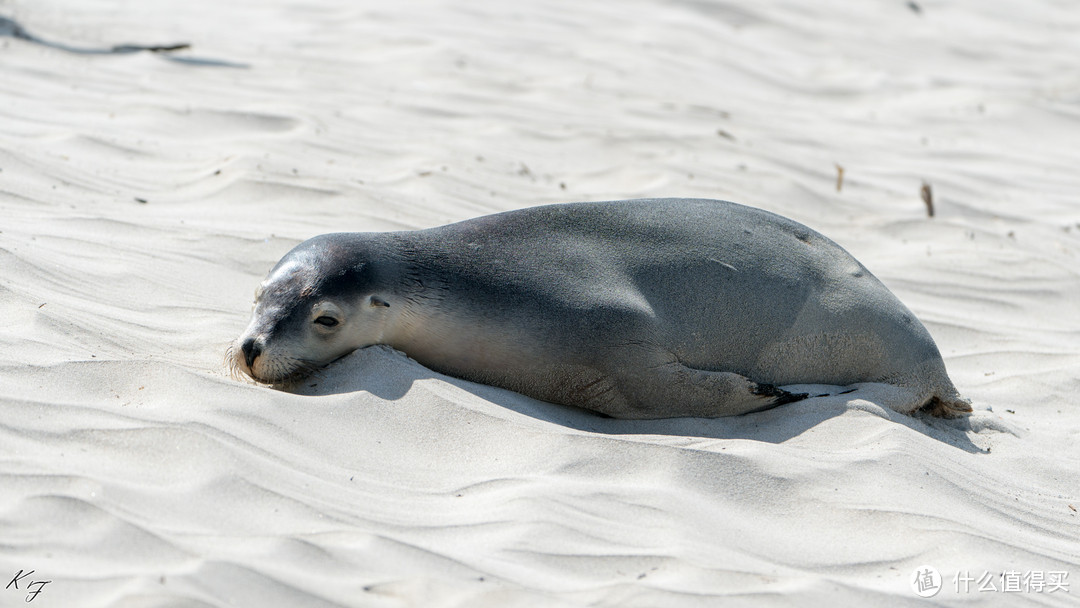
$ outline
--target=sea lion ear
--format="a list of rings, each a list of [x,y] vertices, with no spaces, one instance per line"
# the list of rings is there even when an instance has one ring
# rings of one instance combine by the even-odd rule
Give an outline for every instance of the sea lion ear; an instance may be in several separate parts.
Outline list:
[[[389,307],[390,304],[378,296],[372,295],[369,300],[372,307]]]

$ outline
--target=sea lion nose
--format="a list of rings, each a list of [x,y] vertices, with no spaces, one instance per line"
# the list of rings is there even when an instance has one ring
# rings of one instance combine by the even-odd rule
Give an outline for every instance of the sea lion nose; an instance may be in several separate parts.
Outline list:
[[[261,342],[257,342],[254,338],[248,338],[242,342],[241,349],[244,355],[246,363],[249,369],[251,369],[254,362],[262,352]]]

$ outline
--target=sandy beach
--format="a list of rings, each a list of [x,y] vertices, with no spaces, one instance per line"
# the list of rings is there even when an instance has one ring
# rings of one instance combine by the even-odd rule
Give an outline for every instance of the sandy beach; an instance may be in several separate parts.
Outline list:
[[[476,2],[0,0],[0,584],[0,606],[125,607],[512,607],[1077,605],[1080,578],[1080,5],[1053,0],[773,1],[679,0]],[[296,244],[321,232],[417,229],[536,204],[645,197],[699,197],[736,201],[796,219],[840,243],[875,274],[927,325],[974,414],[956,421],[899,415],[867,400],[828,396],[737,418],[619,421],[436,374],[386,347],[357,350],[294,395],[229,377],[222,354],[248,323],[253,292],[272,265]],[[938,571],[938,592],[922,598],[912,584],[927,565]],[[932,193],[933,217],[919,194],[925,183]],[[134,47],[189,46],[157,53]]]

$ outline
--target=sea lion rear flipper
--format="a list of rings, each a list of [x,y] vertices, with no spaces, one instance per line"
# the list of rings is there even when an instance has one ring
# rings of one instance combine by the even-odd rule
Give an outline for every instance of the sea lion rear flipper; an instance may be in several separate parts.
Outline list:
[[[934,396],[924,405],[919,410],[936,417],[948,419],[960,417],[973,411],[970,402],[964,399],[958,397],[950,400],[944,399]]]

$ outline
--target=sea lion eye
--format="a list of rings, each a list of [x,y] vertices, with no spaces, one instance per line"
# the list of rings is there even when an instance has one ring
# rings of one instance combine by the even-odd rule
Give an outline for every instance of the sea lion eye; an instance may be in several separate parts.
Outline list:
[[[333,327],[339,324],[338,320],[332,317],[323,315],[316,318],[314,322],[321,325],[328,327]]]

